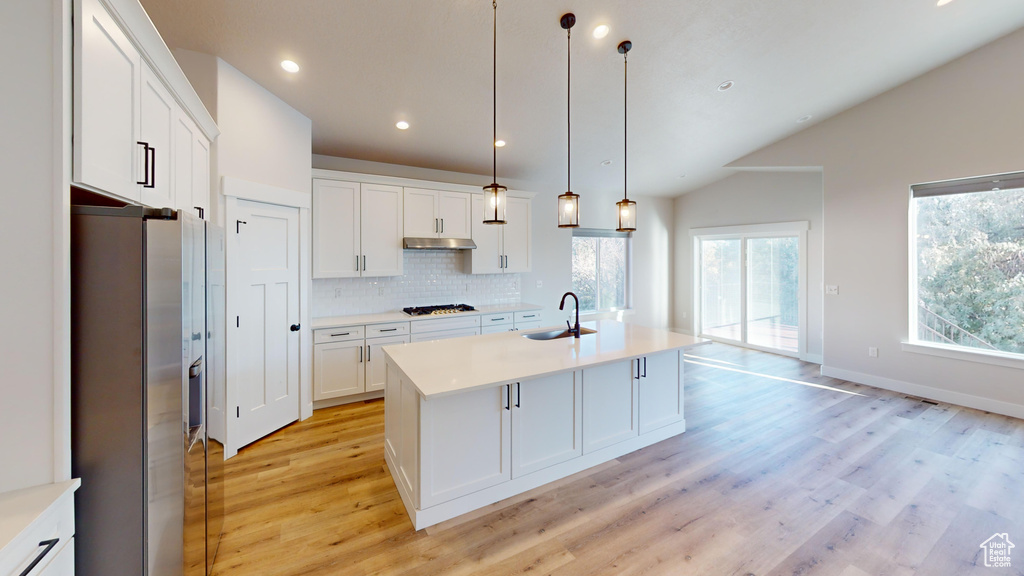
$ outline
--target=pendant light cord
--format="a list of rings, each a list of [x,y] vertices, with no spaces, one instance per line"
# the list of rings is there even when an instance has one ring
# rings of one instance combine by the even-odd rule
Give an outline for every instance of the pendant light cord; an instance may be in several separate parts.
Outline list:
[[[492,0],[492,5],[494,14],[493,33],[492,83],[492,114],[493,124],[492,143],[491,145],[493,158],[492,171],[492,182],[496,183],[496,128],[496,14],[497,4],[496,0]]]
[[[624,199],[628,199],[628,191],[627,187],[628,181],[627,173],[628,167],[628,53],[624,53],[624,142]]]
[[[571,192],[571,28],[567,28],[567,191]]]

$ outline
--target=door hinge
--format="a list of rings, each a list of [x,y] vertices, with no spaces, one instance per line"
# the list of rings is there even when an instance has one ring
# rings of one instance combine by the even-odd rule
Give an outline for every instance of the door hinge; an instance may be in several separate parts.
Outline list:
[[[238,406],[236,406],[236,418],[240,418],[240,407]]]
[[[238,316],[236,316],[236,328],[240,327],[240,317]]]
[[[240,231],[240,228],[239,228],[241,224],[247,224],[247,222],[246,221],[236,220],[236,233],[237,235]]]

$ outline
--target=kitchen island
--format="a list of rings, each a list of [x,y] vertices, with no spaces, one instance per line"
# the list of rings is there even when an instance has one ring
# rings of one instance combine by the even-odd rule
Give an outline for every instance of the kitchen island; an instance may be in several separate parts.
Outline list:
[[[548,483],[684,432],[682,351],[704,342],[695,337],[608,320],[583,324],[597,333],[550,340],[531,340],[521,331],[385,347],[386,365],[385,416],[385,459],[415,528],[421,529]]]

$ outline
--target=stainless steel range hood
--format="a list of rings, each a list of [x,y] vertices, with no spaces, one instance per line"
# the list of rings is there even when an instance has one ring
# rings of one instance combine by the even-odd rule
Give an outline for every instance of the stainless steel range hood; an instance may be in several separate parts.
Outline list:
[[[439,238],[407,237],[403,239],[403,248],[408,249],[431,250],[458,250],[475,249],[478,247],[472,239]]]

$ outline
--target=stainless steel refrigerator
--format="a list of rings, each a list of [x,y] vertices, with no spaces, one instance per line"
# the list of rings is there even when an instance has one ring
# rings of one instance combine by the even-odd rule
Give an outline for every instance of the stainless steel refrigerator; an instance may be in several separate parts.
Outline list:
[[[223,338],[214,332],[217,300],[207,291],[207,234],[218,237],[218,231],[188,213],[131,206],[120,208],[74,206],[71,211],[72,347],[72,473],[83,480],[76,497],[76,573],[86,575],[198,576],[208,574],[220,535],[218,516],[223,514],[222,487],[208,481],[222,482],[222,456],[208,460],[208,366],[223,367]],[[216,268],[217,249],[212,256]]]

